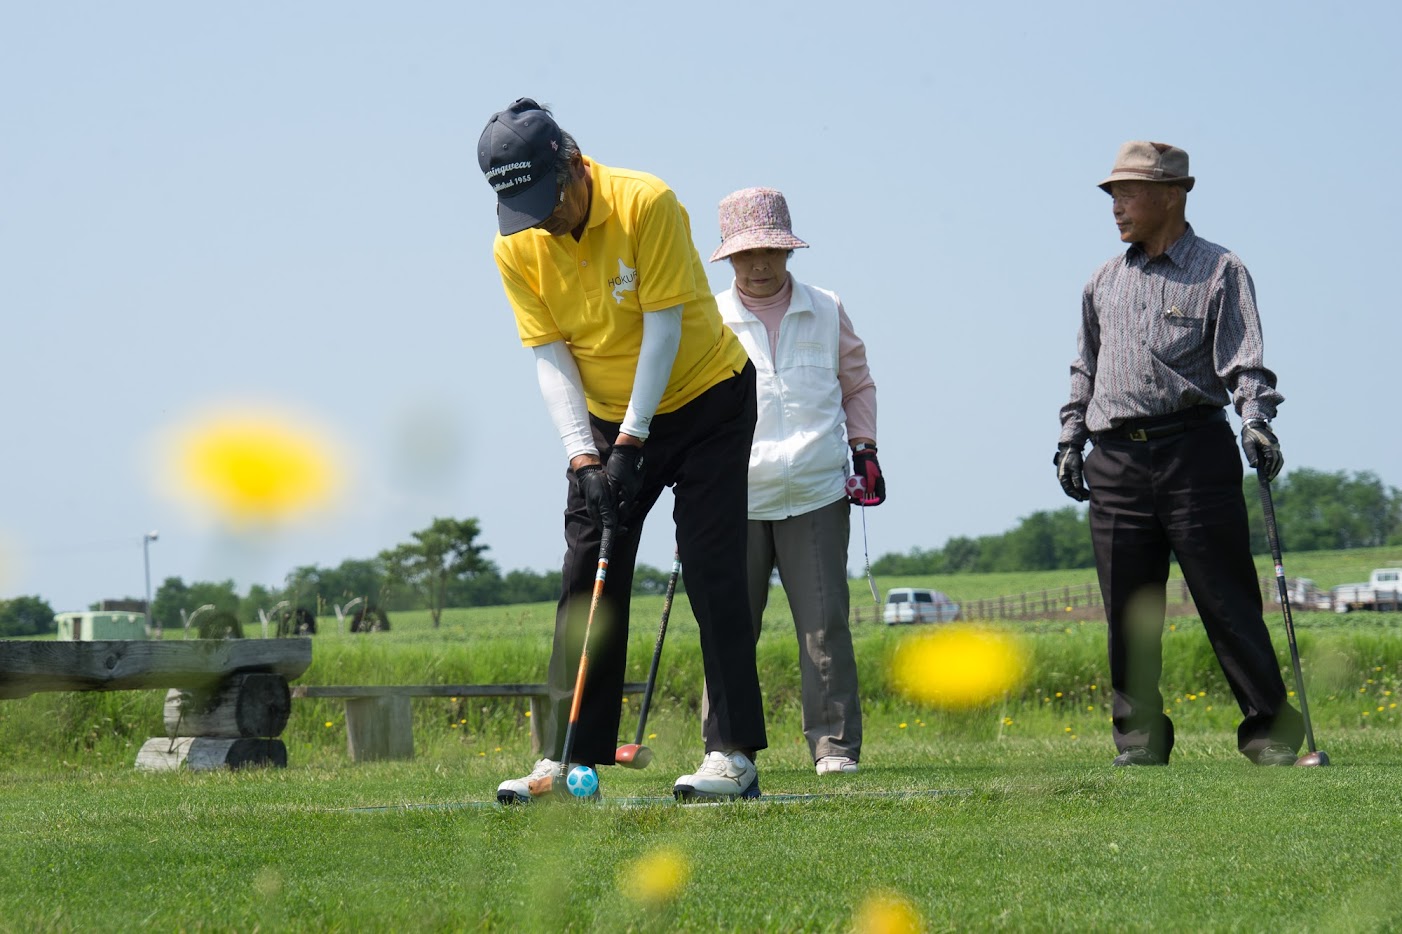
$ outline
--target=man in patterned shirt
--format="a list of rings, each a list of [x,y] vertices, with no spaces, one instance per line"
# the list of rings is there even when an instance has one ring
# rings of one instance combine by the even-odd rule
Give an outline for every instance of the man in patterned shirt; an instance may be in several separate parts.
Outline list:
[[[1169,556],[1176,556],[1219,662],[1243,714],[1237,737],[1240,752],[1258,765],[1293,765],[1304,734],[1301,717],[1288,703],[1280,666],[1264,621],[1242,490],[1243,471],[1224,409],[1230,402],[1244,421],[1240,439],[1248,462],[1273,480],[1284,463],[1270,423],[1281,400],[1274,373],[1264,366],[1262,338],[1252,281],[1239,257],[1197,236],[1185,218],[1186,195],[1194,187],[1186,151],[1161,143],[1134,141],[1123,144],[1110,176],[1098,186],[1112,196],[1114,220],[1129,250],[1102,265],[1084,289],[1077,359],[1072,363],[1070,400],[1060,409],[1061,431],[1054,462],[1063,491],[1076,501],[1089,501],[1089,519],[1107,620],[1117,766],[1167,764],[1175,736],[1159,689]],[[1081,458],[1087,438],[1094,448]]]

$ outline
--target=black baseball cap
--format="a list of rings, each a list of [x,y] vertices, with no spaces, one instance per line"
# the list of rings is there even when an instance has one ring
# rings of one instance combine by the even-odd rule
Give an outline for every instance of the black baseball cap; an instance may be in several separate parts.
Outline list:
[[[521,98],[490,118],[479,139],[479,164],[488,182],[497,193],[499,229],[504,237],[538,225],[549,217],[557,206],[558,188],[555,176],[555,165],[562,139],[561,130],[550,114],[531,98]]]

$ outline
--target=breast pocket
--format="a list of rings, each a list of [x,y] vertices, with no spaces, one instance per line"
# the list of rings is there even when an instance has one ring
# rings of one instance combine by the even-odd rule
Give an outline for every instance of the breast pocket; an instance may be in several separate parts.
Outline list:
[[[823,370],[830,371],[834,370],[834,362],[828,348],[821,343],[800,341],[794,344],[785,368],[817,368]]]
[[[1207,340],[1207,318],[1179,311],[1178,315],[1170,313],[1159,319],[1152,343],[1155,355],[1166,362],[1186,359],[1201,352]]]

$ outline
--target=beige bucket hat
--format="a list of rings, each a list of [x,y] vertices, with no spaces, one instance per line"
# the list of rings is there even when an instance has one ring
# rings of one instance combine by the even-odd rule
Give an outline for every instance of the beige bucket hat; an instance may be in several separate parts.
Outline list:
[[[736,253],[752,249],[796,249],[810,246],[792,234],[790,214],[783,193],[771,188],[747,188],[732,193],[721,201],[719,207],[719,220],[722,242],[709,259],[714,262]]]
[[[1133,180],[1179,184],[1190,192],[1195,184],[1195,178],[1189,174],[1189,157],[1185,150],[1161,142],[1131,141],[1123,144],[1120,148],[1110,176],[1097,185],[1109,194],[1111,182]]]

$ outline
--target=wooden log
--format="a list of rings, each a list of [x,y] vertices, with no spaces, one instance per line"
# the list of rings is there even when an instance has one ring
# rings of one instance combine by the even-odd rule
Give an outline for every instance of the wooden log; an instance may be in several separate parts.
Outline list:
[[[164,717],[167,736],[197,736],[211,738],[265,738],[279,736],[287,724],[290,712],[290,691],[285,677],[273,673],[254,672],[233,674],[213,690],[193,689],[170,689],[165,700]]]
[[[39,691],[118,690],[179,688],[209,690],[233,673],[258,671],[275,673],[290,681],[302,675],[311,664],[312,639],[124,641],[79,642],[0,640],[0,699],[24,697]]]
[[[280,739],[267,739],[188,737],[165,738],[159,737],[147,740],[137,755],[135,767],[142,770],[171,770],[183,766],[195,771],[207,771],[227,768],[233,770],[253,766],[269,766],[285,768],[287,764],[286,747]]]
[[[409,697],[404,695],[348,698],[346,702],[346,725],[349,753],[353,761],[359,762],[392,759],[409,759],[413,758],[412,713]]]

